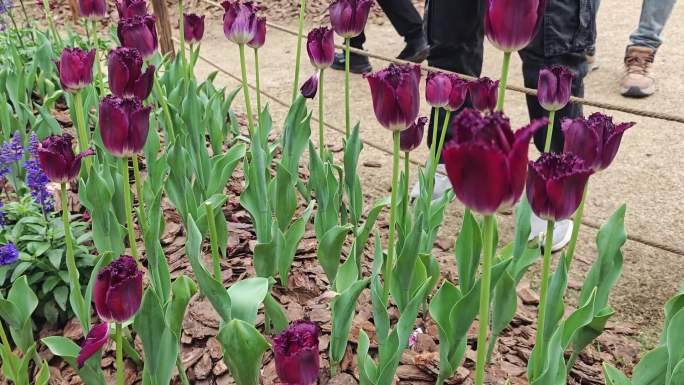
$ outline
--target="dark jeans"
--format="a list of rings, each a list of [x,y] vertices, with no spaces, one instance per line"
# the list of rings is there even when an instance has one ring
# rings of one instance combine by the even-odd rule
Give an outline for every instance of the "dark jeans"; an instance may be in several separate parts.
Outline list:
[[[586,60],[584,53],[593,41],[596,33],[595,22],[595,0],[553,0],[548,2],[543,23],[531,44],[519,53],[523,63],[523,74],[525,87],[536,88],[540,69],[551,64],[562,64],[575,73],[572,90],[574,96],[583,97],[583,79],[587,72]],[[480,0],[429,0],[426,7],[427,37],[431,48],[428,60],[429,65],[451,71],[478,77],[481,75],[483,55],[485,2]],[[565,118],[572,118],[582,114],[582,105],[570,104],[556,113],[552,145],[552,151],[562,151],[563,140],[560,122]],[[527,97],[528,112],[531,119],[545,117],[549,114],[539,104],[536,97]],[[535,135],[534,142],[538,149],[543,149],[547,130],[541,130]],[[441,130],[444,115],[442,112],[438,123]],[[431,130],[429,130],[428,143],[431,143]],[[451,114],[452,118],[457,115],[458,111]],[[446,133],[447,141],[450,137],[450,132]]]
[[[389,19],[395,29],[407,42],[414,39],[420,38],[423,34],[422,18],[410,0],[376,0]],[[358,37],[351,38],[350,44],[352,47],[362,49],[366,40],[365,33],[362,32]]]

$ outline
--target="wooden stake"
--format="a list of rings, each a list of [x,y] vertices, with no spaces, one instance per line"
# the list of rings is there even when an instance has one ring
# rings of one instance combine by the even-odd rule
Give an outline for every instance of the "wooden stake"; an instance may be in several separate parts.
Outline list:
[[[77,0],[71,0],[69,1],[72,14],[72,19],[74,23],[78,23],[79,19],[79,10]]]
[[[161,53],[165,55],[166,54],[174,55],[174,46],[172,38],[172,32],[169,18],[169,14],[167,6],[164,0],[152,0],[152,2],[154,13],[157,19],[157,24],[159,41]]]

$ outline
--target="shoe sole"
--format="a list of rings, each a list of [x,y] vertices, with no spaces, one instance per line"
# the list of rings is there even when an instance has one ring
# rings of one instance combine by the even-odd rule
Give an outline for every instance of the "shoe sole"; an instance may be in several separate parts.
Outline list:
[[[369,65],[366,67],[364,67],[360,69],[350,68],[350,73],[357,74],[364,74],[368,73],[372,71],[372,67],[373,66]],[[345,65],[339,66],[333,63],[330,67],[331,68],[335,70],[342,71],[346,70],[345,69]]]
[[[622,96],[636,98],[642,98],[650,96],[655,93],[655,86],[645,88],[641,88],[633,86],[634,87],[625,87],[621,88],[620,92]]]

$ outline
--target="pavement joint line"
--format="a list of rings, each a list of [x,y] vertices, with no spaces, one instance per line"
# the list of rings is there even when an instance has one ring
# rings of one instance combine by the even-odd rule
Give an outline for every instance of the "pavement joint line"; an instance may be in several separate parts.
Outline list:
[[[628,234],[627,239],[637,243],[681,256],[684,256],[684,249],[665,244],[636,235]],[[233,74],[229,71],[200,54],[199,58],[225,75],[241,83],[241,77]],[[366,140],[362,138],[361,141],[368,146],[380,151],[386,155],[392,155],[391,151],[382,146]],[[261,89],[260,93],[283,107],[289,108],[291,105],[283,101],[277,97]],[[586,219],[582,219],[582,225],[592,228],[596,230],[600,230],[601,225]],[[325,126],[341,134],[346,133],[343,129],[330,124],[324,121]],[[424,164],[412,158],[409,161],[415,165],[422,166]],[[249,82],[248,83],[249,88],[256,91],[256,86]],[[503,216],[510,217],[514,214],[504,213],[499,214]],[[311,120],[318,122],[318,120],[312,113]],[[178,39],[174,37],[173,40],[178,43]]]
[[[644,117],[675,122],[680,123],[684,123],[684,116],[680,116],[661,112],[644,110],[630,107],[576,97],[572,96],[569,102],[586,105],[602,109],[617,111]],[[351,47],[350,51],[356,54],[396,64],[409,64],[416,65],[415,63],[388,57],[368,51]],[[449,73],[455,74],[464,79],[469,80],[478,79],[475,77],[426,65],[418,64],[423,72],[431,71]],[[523,93],[527,95],[536,96],[538,90],[519,86],[507,84],[506,89],[516,92]],[[266,22],[268,26],[283,32],[294,36],[298,36],[298,32],[272,22]],[[211,0],[200,0],[203,2],[214,6],[223,9],[219,2]],[[335,48],[342,49],[345,47],[336,43]]]

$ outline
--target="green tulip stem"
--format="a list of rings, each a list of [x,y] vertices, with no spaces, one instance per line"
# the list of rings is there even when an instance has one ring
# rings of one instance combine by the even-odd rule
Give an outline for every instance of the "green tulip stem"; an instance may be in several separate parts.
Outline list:
[[[221,271],[220,258],[218,244],[218,235],[214,215],[213,209],[210,202],[205,202],[204,204],[205,208],[207,221],[210,233],[211,253],[214,273],[214,277],[218,282],[222,282]]]
[[[535,346],[538,350],[534,364],[534,378],[537,378],[541,373],[542,366],[541,364],[544,359],[544,334],[546,314],[546,310],[548,291],[550,276],[551,258],[553,243],[554,221],[548,220],[545,236],[545,240],[542,271],[540,293],[540,297],[538,313],[537,330],[535,341]]]
[[[104,75],[101,66],[101,61],[99,47],[99,37],[97,31],[96,24],[96,20],[91,20],[90,25],[92,29],[91,35],[92,41],[92,46],[95,50],[95,64],[94,62],[95,69],[95,81],[96,85],[99,89],[99,94],[103,96],[106,92],[104,85]]]
[[[11,8],[11,6],[7,7],[7,13],[9,16],[11,21],[18,41],[22,49],[26,50],[26,48],[24,44],[20,33],[19,28],[14,17],[13,12]]]
[[[241,67],[241,72],[242,86],[246,111],[248,125],[248,129],[251,137],[254,133],[254,126],[250,98],[247,77],[245,55],[245,49],[244,44],[239,44],[240,61]]]
[[[447,110],[445,115],[445,119],[443,123],[442,128],[439,139],[435,147],[434,143],[436,135],[436,127],[438,126],[437,119],[437,115],[434,119],[433,144],[434,151],[433,154],[433,158],[431,164],[431,169],[429,170],[428,181],[429,189],[428,193],[428,197],[432,200],[432,196],[434,192],[434,182],[436,171],[442,152],[445,140],[446,134],[448,130],[448,126],[452,111]]]
[[[184,31],[185,27],[184,22],[184,4],[183,0],[179,0],[178,6],[179,18],[178,22],[179,24],[179,34],[180,40],[179,38],[180,44],[179,42],[180,47],[179,52],[181,56],[181,62],[183,70],[187,70],[187,64],[185,52],[185,36]]]
[[[177,356],[176,361],[176,365],[182,385],[191,385],[187,376],[186,369],[184,368],[182,362],[181,353],[179,350],[179,354]]]
[[[261,97],[260,74],[259,55],[258,48],[254,48],[255,72],[256,97],[257,111],[257,121],[260,121],[262,110]]]
[[[173,122],[167,101],[166,96],[163,92],[160,84],[159,71],[158,67],[156,74],[153,84],[153,90],[155,94],[155,97],[159,102],[162,108],[162,111],[165,123],[164,125],[166,130],[166,138],[165,138],[168,143],[173,143],[175,140],[175,133],[173,125]]]
[[[58,44],[58,50],[61,50],[63,43],[60,36],[55,27],[53,16],[49,6],[49,0],[43,0],[43,8],[48,24],[49,28],[55,39]]]
[[[300,0],[299,8],[298,27],[297,44],[296,48],[295,69],[293,86],[292,99],[293,104],[298,94],[299,83],[300,63],[301,59],[302,45],[304,25],[304,21],[306,8],[306,0]]]
[[[82,295],[79,277],[79,272],[76,263],[73,242],[73,236],[71,232],[69,215],[68,200],[67,182],[62,182],[60,186],[61,188],[61,197],[60,195],[62,214],[62,218],[64,230],[64,236],[66,247],[66,262],[69,279],[70,289],[70,301],[73,311],[78,317],[85,336],[89,329],[89,324],[87,324],[88,316],[84,299]]]
[[[501,77],[499,83],[497,103],[496,107],[496,111],[503,111],[504,107],[505,96],[506,88],[508,77],[510,61],[511,56],[511,52],[504,52],[503,63],[502,61]]]
[[[123,342],[122,333],[123,335],[122,326],[120,323],[116,323],[115,330],[116,359],[116,385],[124,385],[125,371],[124,363],[123,358]]]
[[[487,346],[487,339],[489,328],[489,313],[491,281],[491,268],[494,251],[494,243],[495,220],[494,215],[490,214],[484,216],[484,228],[482,273],[480,291],[479,316],[479,331],[477,343],[477,353],[476,370],[475,385],[482,385],[484,382],[484,376],[486,364]]]
[[[402,203],[403,217],[406,218],[408,212],[409,192],[409,188],[410,166],[410,152],[406,151],[404,154],[404,194]]]
[[[139,267],[141,265],[138,253],[132,214],[133,208],[132,210],[131,193],[128,166],[128,157],[122,157],[120,161],[120,171],[122,175],[123,183],[123,195],[127,226],[128,238],[132,255]]]
[[[350,38],[345,38],[345,80],[344,78],[345,84],[345,138],[348,139],[350,134],[351,127],[350,106]]]
[[[73,106],[75,113],[79,148],[79,152],[83,152],[88,149],[90,141],[89,136],[87,131],[84,108],[83,104],[82,91],[77,91],[73,96]],[[85,164],[86,172],[90,170],[93,161],[87,156],[83,160]]]
[[[569,267],[571,263],[574,256],[577,241],[579,232],[581,225],[585,203],[588,193],[588,181],[584,189],[582,199],[575,213],[573,220],[573,226],[570,243],[569,242],[565,257],[566,267],[570,268]]]
[[[324,135],[325,131],[324,122],[324,70],[322,69],[320,70],[318,91],[319,113],[319,152],[322,160],[324,156],[325,146],[325,140]]]
[[[138,214],[138,219],[143,233],[145,233],[147,229],[147,225],[144,208],[144,200],[142,186],[142,179],[140,171],[139,162],[137,154],[132,156],[133,169],[134,173],[134,180],[138,202],[139,207]]]
[[[394,261],[395,243],[396,219],[396,213],[398,182],[400,143],[400,131],[393,131],[393,156],[392,179],[391,190],[390,213],[390,221],[388,247],[387,258],[385,262],[384,279],[384,299],[386,304],[389,299]]]
[[[23,15],[25,19],[26,26],[29,27],[31,26],[31,23],[28,15],[26,9],[25,5],[23,0],[19,0],[20,5]],[[33,33],[31,33],[31,37],[34,43],[35,43],[35,41],[33,37]]]
[[[2,322],[0,322],[0,340],[2,343],[4,352],[4,356],[9,368],[9,372],[12,377],[12,379],[16,379],[18,374],[17,369],[14,364],[16,362],[12,359],[13,353],[11,347]]]
[[[549,152],[551,148],[551,146],[553,134],[555,115],[555,111],[550,111],[549,114],[549,121],[547,126],[546,135],[545,141],[544,152]]]

